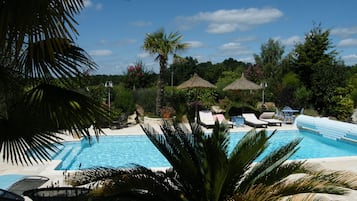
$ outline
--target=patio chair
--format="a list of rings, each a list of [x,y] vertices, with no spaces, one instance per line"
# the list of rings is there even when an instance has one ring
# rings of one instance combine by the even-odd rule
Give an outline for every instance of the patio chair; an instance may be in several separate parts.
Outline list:
[[[215,123],[212,112],[208,110],[202,110],[204,111],[199,111],[199,123],[204,126],[204,127],[209,128],[213,127],[215,124]]]
[[[274,118],[275,117],[275,113],[273,112],[264,112],[259,116],[259,120],[261,120],[269,123],[267,124],[270,126],[272,126],[277,125],[282,126],[282,121],[278,119]]]
[[[25,198],[22,196],[6,190],[2,189],[0,189],[0,201],[25,201]]]
[[[226,119],[223,114],[214,114],[213,117],[214,121],[218,120],[220,124],[225,124],[229,126],[227,127],[233,128],[234,124],[234,123]]]
[[[244,117],[245,121],[245,123],[255,128],[258,127],[263,127],[267,128],[268,124],[269,123],[258,119],[257,119],[256,115],[253,113],[243,113],[242,116]]]
[[[43,185],[50,180],[49,179],[49,178],[42,176],[36,175],[32,175],[12,174],[9,174],[5,175],[1,175],[0,178],[0,189],[3,189],[16,194],[20,195],[25,191],[31,189],[37,188]]]

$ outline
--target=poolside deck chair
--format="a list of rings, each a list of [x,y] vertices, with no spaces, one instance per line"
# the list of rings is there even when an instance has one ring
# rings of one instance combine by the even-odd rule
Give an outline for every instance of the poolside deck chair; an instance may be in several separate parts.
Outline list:
[[[268,122],[267,122],[257,119],[256,115],[253,113],[243,113],[242,116],[244,117],[245,121],[245,123],[256,128],[257,127],[265,127],[265,129],[268,125]]]
[[[8,189],[8,191],[21,195],[24,192],[28,190],[40,187],[50,180],[49,179],[49,178],[43,176],[39,176],[38,175],[34,176],[26,176],[18,181],[12,184]]]
[[[218,120],[220,124],[226,124],[228,127],[233,128],[234,124],[234,123],[226,119],[223,114],[214,114],[213,117],[214,121]]]
[[[215,123],[212,112],[208,110],[202,110],[204,111],[199,111],[199,123],[203,126],[207,128],[210,128],[214,126],[215,124]]]
[[[0,200],[3,201],[25,201],[25,198],[22,196],[6,190],[2,189],[0,189]]]
[[[277,125],[282,126],[282,121],[278,119],[274,118],[275,114],[274,112],[264,112],[259,116],[259,120],[261,120],[269,123],[267,124],[270,126],[272,126]]]

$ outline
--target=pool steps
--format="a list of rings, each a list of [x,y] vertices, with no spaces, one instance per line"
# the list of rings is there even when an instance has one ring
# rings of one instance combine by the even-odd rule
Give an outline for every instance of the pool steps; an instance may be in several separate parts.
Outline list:
[[[52,158],[55,160],[62,160],[62,162],[55,168],[58,169],[66,169],[66,168],[71,166],[74,160],[72,160],[68,162],[64,162],[66,158],[76,158],[76,157],[83,149],[84,148],[90,145],[84,140],[81,141],[82,146],[74,146],[76,147],[70,146],[65,146]]]
[[[74,149],[73,147],[66,156],[66,158],[62,158],[62,162],[60,163],[59,167],[55,168],[58,169],[56,168],[67,169],[72,165],[75,160],[72,160],[66,163],[64,162],[67,157],[72,158],[74,158],[75,159],[78,154],[82,151],[82,147],[74,147]]]
[[[327,118],[322,117],[314,117],[306,115],[299,115],[296,119],[296,125],[299,129],[308,130],[318,134],[326,138],[328,138],[334,140],[339,140],[357,144],[357,125],[355,124],[348,123],[334,120],[331,120]]]

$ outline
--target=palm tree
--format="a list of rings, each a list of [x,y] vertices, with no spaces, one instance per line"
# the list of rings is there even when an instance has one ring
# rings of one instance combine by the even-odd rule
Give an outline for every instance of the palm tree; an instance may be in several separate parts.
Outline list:
[[[155,60],[158,60],[160,65],[160,69],[158,83],[158,88],[156,102],[156,113],[159,114],[163,103],[164,91],[165,84],[163,80],[163,76],[167,68],[169,55],[172,54],[174,58],[178,57],[177,52],[178,51],[186,49],[189,45],[186,43],[181,43],[182,36],[179,32],[169,33],[169,35],[165,34],[164,29],[161,29],[153,33],[148,33],[144,41],[143,49],[151,54],[157,54]]]
[[[260,131],[250,130],[236,145],[232,151],[228,151],[229,135],[227,127],[216,122],[212,134],[205,134],[197,124],[191,124],[190,130],[176,124],[171,125],[165,121],[161,129],[164,134],[160,134],[149,126],[142,126],[147,136],[171,164],[172,168],[165,171],[154,171],[138,165],[128,169],[115,169],[101,168],[77,172],[75,177],[69,179],[70,183],[77,185],[81,185],[93,182],[99,182],[103,187],[96,190],[97,195],[118,198],[129,197],[135,200],[188,200],[209,201],[232,200],[275,200],[281,197],[302,193],[328,193],[341,194],[345,192],[341,187],[350,187],[348,183],[339,182],[337,178],[342,174],[335,173],[325,174],[320,172],[316,173],[305,168],[304,161],[296,161],[286,162],[287,159],[297,151],[297,146],[301,139],[296,139],[279,148],[265,157],[259,162],[254,162],[267,148],[269,139],[274,135],[275,131],[269,136],[264,129]],[[305,173],[305,175],[293,180],[287,178],[295,173]],[[264,196],[258,196],[257,192],[264,193]]]
[[[0,89],[0,154],[5,162],[27,164],[50,159],[50,151],[56,151],[57,145],[61,140],[56,133],[66,131],[79,136],[90,136],[88,128],[92,124],[97,136],[101,133],[100,124],[107,119],[107,113],[104,107],[84,94],[72,90],[74,82],[85,75],[89,71],[96,69],[96,65],[85,51],[77,46],[72,37],[78,33],[74,27],[77,23],[74,18],[84,6],[84,0],[68,0],[64,1],[42,0],[5,0],[0,3]]]

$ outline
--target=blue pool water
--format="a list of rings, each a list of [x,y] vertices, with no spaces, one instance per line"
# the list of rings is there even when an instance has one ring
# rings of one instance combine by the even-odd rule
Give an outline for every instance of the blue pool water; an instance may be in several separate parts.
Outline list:
[[[148,138],[144,135],[132,135],[128,136],[101,136],[98,142],[93,142],[90,146],[86,141],[76,142],[66,142],[61,152],[56,155],[54,159],[63,161],[57,168],[59,170],[69,170],[82,169],[96,167],[127,167],[132,163],[139,164],[148,167],[167,167],[171,166],[168,162],[154,146]],[[261,158],[268,153],[298,137],[304,138],[299,145],[300,149],[289,159],[300,159],[323,158],[334,157],[353,156],[357,156],[357,145],[329,139],[301,130],[290,130],[288,131],[278,131],[271,139],[267,150],[262,154]],[[242,138],[245,132],[241,133],[230,133],[230,150]]]

